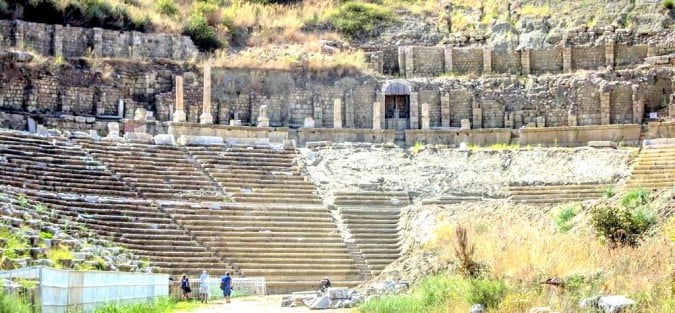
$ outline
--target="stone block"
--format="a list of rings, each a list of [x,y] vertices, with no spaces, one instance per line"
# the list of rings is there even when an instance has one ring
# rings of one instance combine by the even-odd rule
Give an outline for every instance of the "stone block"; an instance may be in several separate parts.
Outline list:
[[[242,126],[242,124],[241,120],[237,119],[233,119],[229,121],[229,125],[232,126]]]
[[[266,148],[271,146],[269,138],[228,138],[224,141],[230,146],[234,146],[255,147],[266,147]]]
[[[173,135],[165,134],[159,134],[155,136],[154,136],[153,140],[156,145],[168,145],[175,146],[176,144],[175,138]]]
[[[126,140],[130,142],[147,143],[153,143],[153,136],[147,133],[129,132],[128,132],[124,134],[125,141]]]
[[[100,140],[101,137],[99,135],[97,130],[93,130],[93,129],[89,131],[89,134],[92,139],[96,141]]]
[[[183,110],[176,110],[173,115],[173,117],[172,121],[175,122],[186,122],[187,118],[186,112]]]
[[[270,127],[269,118],[265,117],[258,117],[257,122],[257,127]]]
[[[284,149],[295,149],[297,146],[295,140],[285,140],[284,139],[283,144]]]
[[[598,148],[610,148],[615,149],[617,148],[617,144],[615,142],[611,141],[589,141],[588,144],[589,147]]]
[[[545,123],[545,117],[537,117],[536,120],[536,127],[543,128],[544,128],[546,124]]]
[[[120,135],[120,127],[118,122],[110,122],[107,124],[108,132],[107,137],[119,137]]]
[[[471,128],[471,123],[469,119],[462,119],[461,122],[460,130],[470,130]]]
[[[330,299],[331,300],[344,299],[348,299],[349,297],[349,289],[344,287],[335,287],[333,288],[328,288],[327,290],[327,294]]]
[[[305,117],[304,123],[303,126],[305,128],[314,128],[315,126],[315,121],[313,117]]]
[[[36,131],[39,136],[49,136],[50,134],[49,132],[44,125],[37,125],[37,129]]]
[[[134,121],[136,121],[145,122],[147,118],[147,111],[143,108],[137,108],[134,113]]]
[[[75,122],[78,123],[86,123],[87,120],[86,117],[82,116],[76,116],[74,119]]]
[[[224,141],[222,137],[214,136],[198,136],[182,135],[178,140],[178,145],[191,146],[198,146],[219,145],[223,145]]]

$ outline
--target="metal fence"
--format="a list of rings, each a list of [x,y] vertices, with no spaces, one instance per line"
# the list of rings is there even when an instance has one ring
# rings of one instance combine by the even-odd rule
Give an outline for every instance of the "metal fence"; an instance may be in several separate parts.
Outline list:
[[[233,295],[266,295],[266,281],[264,277],[232,277]],[[220,288],[220,277],[211,277],[209,280],[208,292],[209,290],[209,299],[223,299],[223,294]],[[190,287],[192,291],[189,297],[195,300],[199,296],[201,284],[198,277],[190,277]],[[181,282],[179,281],[171,281],[170,294],[172,298],[179,299],[181,296],[182,292],[180,288]]]
[[[35,305],[39,307],[42,313],[63,313],[69,310],[91,312],[97,307],[109,302],[126,303],[148,301],[160,297],[168,296],[169,290],[169,276],[165,274],[152,274],[92,271],[71,271],[59,270],[40,266],[0,272],[0,279],[8,279],[13,281],[22,280],[32,280],[36,282]]]

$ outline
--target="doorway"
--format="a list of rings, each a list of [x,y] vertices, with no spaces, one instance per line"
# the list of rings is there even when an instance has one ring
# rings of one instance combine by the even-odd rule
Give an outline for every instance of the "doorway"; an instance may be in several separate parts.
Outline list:
[[[409,128],[410,112],[410,95],[385,95],[385,114],[386,128],[389,129],[403,130]]]

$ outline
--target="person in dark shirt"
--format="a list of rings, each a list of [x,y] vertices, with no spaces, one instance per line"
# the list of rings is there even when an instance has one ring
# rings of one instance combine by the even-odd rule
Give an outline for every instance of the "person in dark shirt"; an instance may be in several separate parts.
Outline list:
[[[230,299],[232,288],[232,277],[231,279],[229,271],[226,275],[221,278],[220,288],[223,292],[224,297],[226,301],[226,303],[230,303]]]
[[[331,283],[329,279],[329,278],[325,277],[327,278],[322,279],[320,283],[320,289],[318,289],[322,292],[324,292],[329,288],[331,288]]]
[[[191,293],[191,289],[189,280],[186,274],[183,274],[180,287],[182,291],[181,299],[184,300],[188,300],[189,298],[189,294]]]

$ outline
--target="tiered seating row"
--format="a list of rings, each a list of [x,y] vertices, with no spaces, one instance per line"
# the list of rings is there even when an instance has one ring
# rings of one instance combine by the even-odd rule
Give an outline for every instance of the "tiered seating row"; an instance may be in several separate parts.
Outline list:
[[[131,190],[120,181],[102,164],[88,156],[81,148],[61,138],[45,138],[22,133],[10,132],[0,132],[0,155],[3,159],[0,163],[0,183],[18,187],[57,192],[128,197],[139,196]]]
[[[599,184],[582,184],[580,185],[553,185],[509,186],[512,201],[527,203],[555,203],[580,201],[599,198],[603,196],[604,191],[611,187],[611,185]]]
[[[219,201],[223,199],[223,195],[207,175],[199,171],[197,167],[189,161],[186,154],[179,147],[142,144],[128,144],[104,142],[96,142],[89,140],[83,140],[79,143],[95,157],[101,160],[113,171],[122,177],[125,182],[136,189],[145,197],[151,199],[190,199]]]
[[[627,188],[660,188],[675,187],[675,144],[661,144],[653,147],[642,149],[641,153],[633,170],[632,175],[627,185]]]
[[[163,205],[163,209],[188,230],[202,243],[236,266],[246,276],[266,276],[268,290],[276,293],[292,290],[315,289],[322,278],[329,277],[336,286],[354,286],[362,281],[351,257],[348,252],[328,211],[322,207],[278,205],[268,206],[229,204],[215,210],[196,204],[184,204],[172,203]]]
[[[388,265],[400,257],[400,240],[399,225],[400,208],[411,203],[408,193],[402,192],[341,192],[335,194],[334,204],[338,207],[338,211],[353,240],[363,256],[369,269],[373,275],[377,275]]]
[[[297,154],[296,150],[275,150],[263,148],[225,148],[221,146],[214,147],[188,147],[189,151],[200,163],[214,180],[227,192],[232,194],[233,198],[236,202],[259,203],[322,204],[321,200],[316,193],[314,185],[304,176],[294,164],[294,160]]]
[[[182,228],[172,220],[168,214],[162,212],[149,201],[145,200],[117,199],[102,199],[93,201],[80,196],[71,196],[67,197],[27,191],[27,196],[32,200],[39,201],[47,206],[54,216],[61,219],[67,217],[86,229],[115,242],[130,250],[137,256],[147,259],[165,272],[176,275],[186,273],[192,275],[198,275],[204,268],[215,274],[223,274],[228,271],[232,271],[232,267],[196,241]]]

